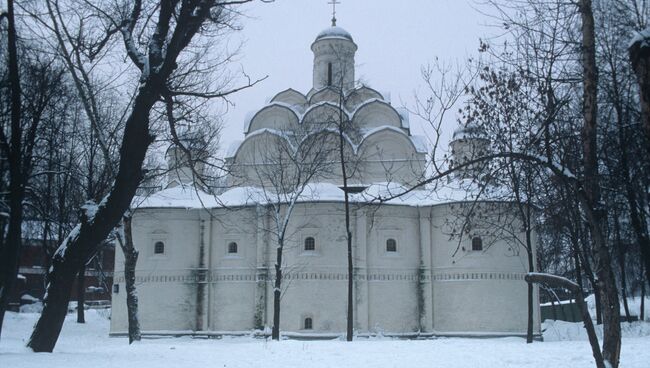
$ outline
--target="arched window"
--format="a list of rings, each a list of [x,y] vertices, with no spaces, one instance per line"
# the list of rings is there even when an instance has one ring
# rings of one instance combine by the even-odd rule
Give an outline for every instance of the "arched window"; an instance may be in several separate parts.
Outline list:
[[[313,329],[313,321],[311,317],[308,317],[304,319],[304,328],[305,330],[309,330]]]
[[[330,86],[332,85],[332,63],[328,63],[328,68],[327,73],[328,77],[327,81],[327,85]]]
[[[307,237],[304,241],[304,250],[307,251],[314,251],[315,249],[315,239],[312,237]]]
[[[482,251],[483,249],[482,239],[479,237],[475,237],[473,238],[472,239],[472,251]]]
[[[165,246],[163,242],[161,241],[157,241],[154,245],[154,254],[164,254],[164,250]]]
[[[388,238],[386,242],[386,252],[397,252],[397,244],[395,239],[391,238]]]
[[[236,242],[230,242],[228,245],[228,253],[230,254],[234,254],[238,253],[238,246]]]

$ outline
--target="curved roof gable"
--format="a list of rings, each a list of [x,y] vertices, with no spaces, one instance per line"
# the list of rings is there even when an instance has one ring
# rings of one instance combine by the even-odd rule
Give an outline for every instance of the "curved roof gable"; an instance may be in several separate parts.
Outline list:
[[[237,157],[243,149],[249,145],[254,144],[254,141],[261,139],[264,135],[270,136],[274,136],[286,140],[289,145],[295,150],[295,147],[290,138],[285,134],[281,131],[266,128],[262,128],[254,131],[250,134],[241,142],[235,147],[230,148],[231,153],[231,157],[236,161]]]
[[[282,130],[283,129],[291,128],[290,124],[298,124],[299,120],[300,120],[298,114],[294,111],[290,105],[280,102],[273,102],[256,112],[250,119],[246,121],[244,132],[246,134],[256,130],[265,128]]]
[[[344,119],[349,119],[350,117],[348,112],[344,108],[342,109],[336,104],[329,102],[325,101],[313,105],[308,108],[303,115],[301,120],[301,124],[308,123],[314,123],[323,122],[324,119],[338,120],[339,112],[342,112]],[[325,117],[313,116],[321,110],[325,111]]]
[[[291,105],[306,105],[308,102],[306,96],[299,92],[291,88],[289,88],[276,94],[271,100],[271,102],[280,102],[285,103]]]
[[[351,110],[356,109],[360,105],[367,101],[375,99],[381,100],[385,100],[382,94],[374,89],[367,86],[362,86],[358,88],[351,91],[346,95],[346,99],[345,104],[347,108]]]
[[[401,116],[390,104],[378,99],[373,99],[365,102],[356,108],[353,114],[353,120],[360,128],[375,128],[385,126],[392,126],[398,128],[404,128]]]
[[[414,152],[421,153],[425,153],[420,146],[419,142],[414,142],[413,137],[411,137],[402,130],[398,128],[390,126],[383,126],[369,131],[364,135],[359,144],[359,149],[361,149],[367,142],[372,141],[372,138],[377,135],[383,133],[395,134],[400,137],[407,141],[413,149]]]
[[[322,102],[331,102],[338,103],[340,93],[333,88],[328,86],[313,93],[309,98],[309,105],[316,104]]]

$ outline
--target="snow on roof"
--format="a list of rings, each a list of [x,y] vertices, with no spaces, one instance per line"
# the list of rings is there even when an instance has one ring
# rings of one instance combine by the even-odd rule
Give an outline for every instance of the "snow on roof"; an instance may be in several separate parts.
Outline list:
[[[459,180],[452,182],[409,191],[407,187],[396,183],[377,183],[365,185],[366,189],[361,193],[349,195],[349,200],[353,203],[378,203],[382,202],[389,205],[403,205],[417,207],[476,200],[483,201],[500,201],[509,200],[505,192],[490,188],[485,189],[475,182],[470,180]],[[136,208],[178,208],[193,209],[250,206],[258,204],[262,205],[272,203],[275,195],[259,187],[234,187],[217,196],[213,196],[189,186],[166,189],[156,193],[146,198],[133,199],[138,202]],[[345,197],[341,187],[331,183],[310,183],[305,188],[298,199],[298,203],[313,202],[343,202]]]
[[[294,106],[280,101],[275,101],[273,102],[268,102],[261,108],[257,110],[250,111],[246,114],[244,128],[244,132],[245,134],[249,132],[252,121],[258,114],[264,110],[275,106],[279,107],[283,107],[287,109],[294,114],[300,121],[300,113],[294,109]]]
[[[402,127],[408,129],[410,128],[410,116],[409,112],[406,108],[400,107],[396,108],[395,109],[401,118],[402,122]]]
[[[333,26],[325,29],[318,34],[314,42],[323,39],[332,39],[330,38],[346,39],[353,42],[353,38],[352,38],[351,34],[344,29],[338,26]]]
[[[253,111],[248,111],[245,116],[244,123],[244,133],[247,133],[250,127],[250,125],[254,116],[256,115],[259,110],[251,110]]]
[[[226,152],[225,157],[225,158],[229,158],[234,157],[237,151],[243,142],[242,140],[234,140],[229,146]]]
[[[456,129],[453,133],[453,140],[459,139],[474,138],[481,138],[486,139],[486,131],[476,124],[472,122],[467,124]]]
[[[137,208],[186,208],[186,209],[207,207],[206,208],[214,207],[218,205],[213,196],[202,191],[191,185],[181,185],[176,187],[165,189],[152,194],[146,197],[134,197],[132,203],[132,207]]]
[[[384,91],[386,90],[380,92],[380,93],[382,96],[384,101],[390,104],[392,102],[392,98],[391,93],[390,91]]]
[[[412,135],[414,136],[410,136],[410,138],[414,145],[418,153],[428,153],[429,151],[429,146],[428,142],[424,136],[416,135]]]

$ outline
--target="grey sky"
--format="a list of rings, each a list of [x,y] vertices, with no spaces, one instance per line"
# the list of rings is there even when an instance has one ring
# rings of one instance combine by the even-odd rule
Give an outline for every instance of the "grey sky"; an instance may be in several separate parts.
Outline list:
[[[488,31],[485,18],[471,7],[476,4],[470,0],[340,0],[341,4],[337,5],[337,25],[350,32],[358,46],[356,57],[356,77],[381,92],[390,92],[393,106],[412,105],[414,92],[421,85],[420,68],[437,57],[444,60],[462,60],[476,53],[479,37]],[[231,99],[235,106],[230,108],[225,118],[222,147],[226,148],[232,140],[243,138],[243,125],[247,112],[261,108],[267,100],[282,90],[291,87],[305,93],[311,89],[313,56],[310,47],[317,34],[330,25],[331,7],[326,0],[277,0],[269,4],[258,2],[243,7],[246,17],[241,20],[245,29],[240,35],[245,41],[239,60],[242,67],[254,79],[268,74],[268,79],[253,88],[239,93]],[[412,117],[411,125],[414,134],[422,134],[421,124]],[[449,120],[448,125],[455,124],[455,119]],[[450,125],[446,131],[454,129]]]

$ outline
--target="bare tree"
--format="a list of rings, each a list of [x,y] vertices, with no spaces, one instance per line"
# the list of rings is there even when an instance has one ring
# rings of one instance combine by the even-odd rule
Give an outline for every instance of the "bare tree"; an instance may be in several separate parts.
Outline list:
[[[8,175],[8,198],[2,198],[3,206],[9,211],[2,216],[2,231],[0,245],[0,332],[5,312],[18,270],[18,263],[22,241],[22,229],[25,201],[29,185],[33,179],[34,155],[41,131],[41,124],[62,94],[58,86],[62,79],[62,70],[53,60],[44,56],[40,61],[35,49],[30,49],[29,45],[22,45],[18,43],[13,1],[9,1],[7,13],[2,15],[1,20],[7,19],[7,42],[0,47],[7,49],[7,69],[2,71],[0,88],[5,92],[0,102],[3,111],[10,112],[0,117],[0,152],[6,160],[6,172],[3,166],[3,181]],[[8,214],[7,226],[4,222]]]
[[[195,37],[226,26],[232,15],[231,5],[242,2],[220,2],[207,0],[189,3],[181,3],[174,1],[163,1],[158,4],[152,4],[135,1],[130,9],[121,8],[113,9],[115,15],[110,15],[111,10],[95,8],[108,25],[107,38],[117,33],[121,34],[126,54],[140,74],[138,89],[126,118],[120,149],[120,157],[114,183],[107,196],[96,206],[85,206],[81,223],[68,235],[54,255],[43,312],[27,345],[35,351],[52,351],[61,329],[66,310],[73,279],[80,269],[95,253],[99,245],[117,224],[129,205],[143,176],[142,167],[148,147],[154,141],[150,129],[150,114],[152,109],[161,99],[162,95],[182,96],[194,93],[189,87],[170,84],[174,79],[175,72],[186,60],[183,51],[192,44],[200,48],[200,40]],[[143,38],[147,36],[146,51],[142,50],[133,33],[143,29]],[[208,97],[226,96],[229,91],[222,91]],[[177,90],[173,87],[187,87]]]

